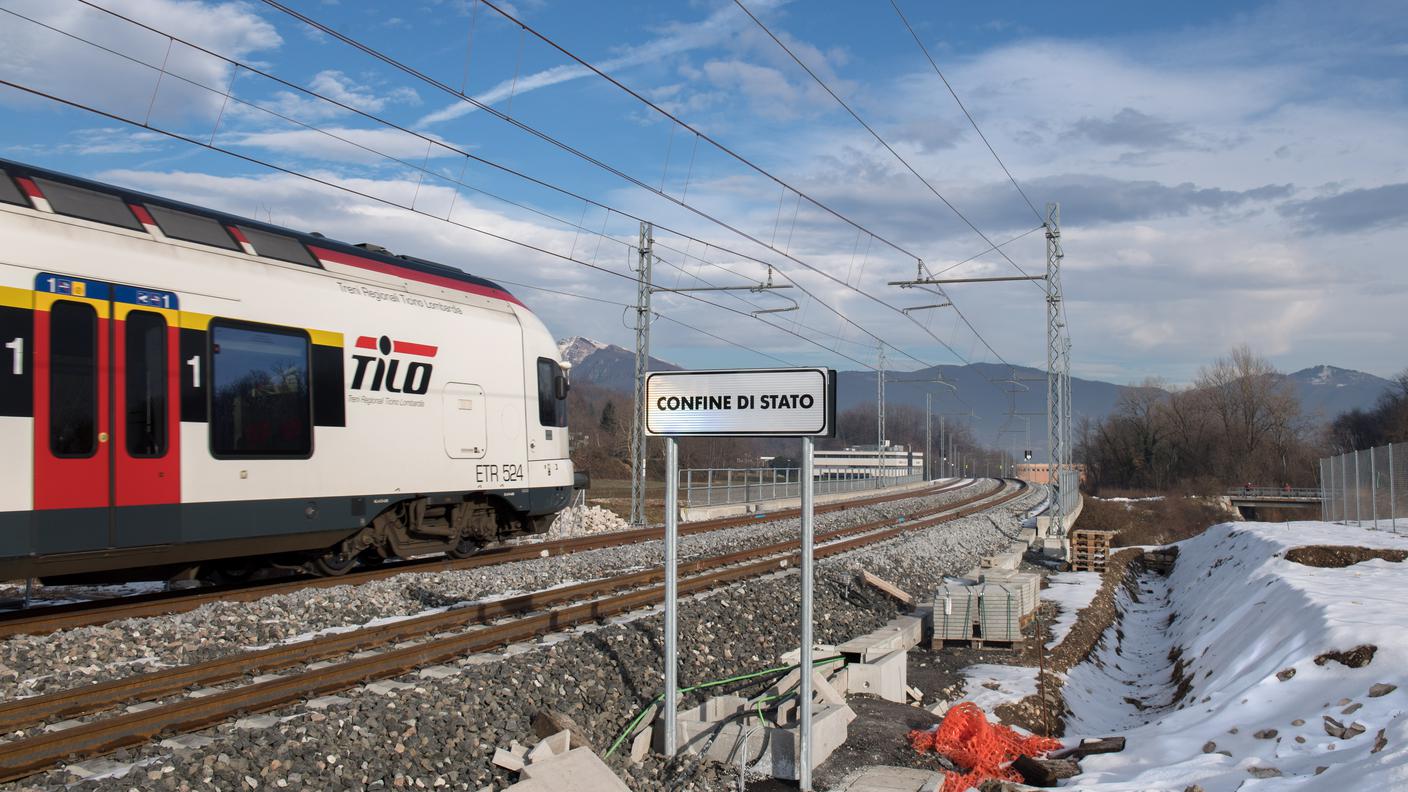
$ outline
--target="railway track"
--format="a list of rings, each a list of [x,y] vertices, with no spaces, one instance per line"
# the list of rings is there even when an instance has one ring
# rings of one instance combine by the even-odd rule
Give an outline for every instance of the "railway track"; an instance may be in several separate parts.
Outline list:
[[[281,670],[328,658],[409,641],[419,642],[295,672],[272,680],[161,704],[149,709],[91,721],[59,731],[21,737],[0,745],[0,782],[23,778],[69,760],[99,755],[146,742],[162,734],[198,730],[245,713],[268,710],[303,699],[402,674],[422,666],[443,663],[470,653],[483,652],[576,625],[630,612],[663,600],[662,570],[648,570],[338,634],[20,700],[0,706],[0,731],[9,732],[57,718],[89,717],[130,702],[162,700],[193,686],[225,683],[252,673]],[[942,507],[831,531],[819,536],[815,557],[822,559],[990,509],[1018,497],[1026,488],[998,482],[987,491]],[[679,594],[685,596],[790,567],[800,556],[794,540],[682,564]]]
[[[344,585],[357,585],[410,572],[435,572],[463,570],[542,557],[555,556],[653,540],[663,538],[663,528],[652,527],[556,540],[494,546],[466,559],[435,558],[400,562],[332,577],[294,576],[245,584],[212,586],[186,591],[156,592],[112,599],[27,609],[0,615],[0,639],[21,634],[42,634],[125,619],[167,615],[189,611],[211,602],[248,601],[304,589]],[[970,485],[972,480],[961,480],[943,485],[815,506],[815,513],[824,514],[844,509],[951,492]],[[680,525],[680,535],[690,535],[754,524],[761,521],[794,518],[800,514],[797,508],[768,513],[701,521]]]

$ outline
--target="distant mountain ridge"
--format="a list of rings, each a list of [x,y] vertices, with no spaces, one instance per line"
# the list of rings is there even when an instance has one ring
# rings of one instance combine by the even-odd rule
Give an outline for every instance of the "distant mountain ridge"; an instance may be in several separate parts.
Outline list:
[[[1284,375],[1299,396],[1303,411],[1326,421],[1352,409],[1366,409],[1373,406],[1384,392],[1394,386],[1393,382],[1369,373],[1327,365],[1319,365]]]
[[[627,393],[633,392],[635,373],[635,353],[617,345],[604,343],[578,336],[558,341],[560,355],[563,360],[572,363],[570,375],[573,380],[587,382],[607,388]],[[653,371],[678,371],[681,367],[651,356],[649,369]]]
[[[960,366],[944,365],[916,371],[886,373],[886,405],[906,405],[923,410],[926,393],[933,395],[934,413],[951,421],[966,421],[984,444],[1002,448],[1033,448],[1039,456],[1046,445],[1046,378],[1044,370],[1021,366],[1010,367],[986,362]],[[1350,409],[1371,407],[1393,383],[1375,375],[1323,364],[1284,375],[1300,399],[1305,413],[1326,422]],[[571,378],[626,393],[633,391],[635,355],[631,350],[578,336],[558,342],[563,358],[572,363]],[[1137,387],[1071,377],[1071,388],[1075,426],[1083,419],[1101,420],[1113,411],[1123,394]],[[872,371],[841,371],[838,375],[838,412],[875,401],[877,374]],[[652,357],[650,370],[681,370],[680,366]],[[935,383],[936,377],[957,388],[957,397],[953,388]]]

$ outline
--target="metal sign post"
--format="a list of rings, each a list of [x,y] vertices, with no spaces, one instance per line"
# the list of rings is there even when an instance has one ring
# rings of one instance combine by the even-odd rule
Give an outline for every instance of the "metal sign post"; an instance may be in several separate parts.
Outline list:
[[[666,437],[666,476],[664,558],[665,583],[664,648],[665,659],[664,680],[666,694],[663,704],[665,722],[664,749],[667,756],[674,756],[677,750],[677,679],[678,657],[677,639],[678,529],[678,452],[676,437]]]
[[[812,671],[813,667],[813,563],[814,521],[813,438],[809,436],[802,438],[801,478],[801,541],[799,572],[801,580],[800,615],[800,688],[799,738],[800,742],[799,787],[804,792],[811,792],[813,691]]]
[[[812,619],[814,514],[814,437],[835,435],[835,374],[828,369],[756,369],[750,370],[653,372],[645,376],[645,433],[666,438],[665,564],[663,745],[667,757],[678,752],[678,592],[677,583],[678,519],[678,438],[684,436],[761,436],[802,438],[801,483],[801,585],[799,757],[798,774],[802,791],[811,792],[812,747],[813,641]]]

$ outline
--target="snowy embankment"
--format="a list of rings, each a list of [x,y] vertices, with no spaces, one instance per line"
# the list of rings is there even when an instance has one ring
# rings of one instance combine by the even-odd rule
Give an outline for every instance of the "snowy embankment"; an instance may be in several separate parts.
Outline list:
[[[1121,622],[1108,631],[1091,659],[1070,670],[1063,692],[1071,711],[1066,738],[1126,735],[1128,748],[1122,752],[1083,759],[1084,773],[1067,785],[1088,790],[1184,790],[1195,784],[1208,792],[1241,789],[1408,789],[1408,564],[1366,556],[1299,549],[1290,556],[1310,563],[1348,566],[1310,566],[1285,557],[1293,549],[1340,545],[1382,551],[1401,559],[1408,550],[1408,537],[1339,525],[1301,521],[1287,524],[1226,523],[1182,543],[1174,571],[1166,578],[1147,572],[1139,577],[1137,599],[1124,589],[1120,594]]]
[[[1056,618],[1050,626],[1051,637],[1047,644],[1047,649],[1053,649],[1063,641],[1077,621],[1077,614],[1089,605],[1101,588],[1102,575],[1097,572],[1064,572],[1047,576],[1047,588],[1040,594],[1043,600],[1054,603],[1060,608]]]

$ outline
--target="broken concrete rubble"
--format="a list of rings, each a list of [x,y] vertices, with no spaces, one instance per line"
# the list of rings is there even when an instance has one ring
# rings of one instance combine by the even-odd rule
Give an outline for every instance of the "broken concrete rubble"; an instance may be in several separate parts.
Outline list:
[[[509,749],[497,748],[493,760],[495,764],[520,774],[520,781],[507,788],[504,792],[631,792],[628,788],[589,747],[571,747],[572,738],[569,731],[563,730],[545,737],[529,751],[513,740]]]

